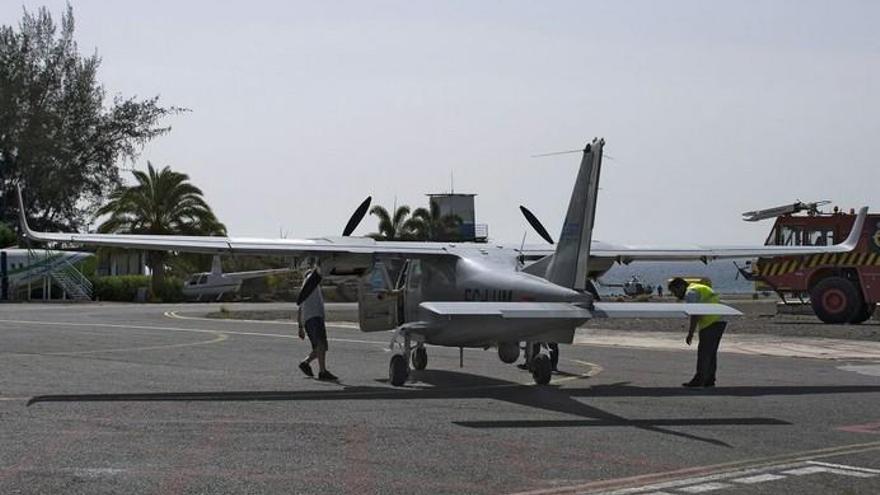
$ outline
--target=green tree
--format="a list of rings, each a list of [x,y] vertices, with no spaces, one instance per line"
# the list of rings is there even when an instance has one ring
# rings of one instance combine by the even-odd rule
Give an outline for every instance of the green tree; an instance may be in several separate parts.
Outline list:
[[[98,216],[109,216],[97,229],[103,233],[115,233],[165,235],[226,235],[225,225],[221,224],[203,198],[203,192],[190,182],[186,174],[173,171],[167,166],[158,172],[148,161],[147,171],[134,171],[136,185],[121,187],[110,194],[109,202],[97,211]],[[152,281],[153,294],[158,294],[163,284],[168,253],[157,251],[148,254],[148,264],[153,274]]]
[[[377,205],[371,208],[370,215],[375,215],[379,218],[378,232],[367,235],[377,240],[393,241],[409,239],[411,237],[409,232],[405,227],[410,211],[410,207],[406,206],[400,206],[395,209],[393,216],[383,206]]]
[[[116,96],[108,103],[104,88],[96,78],[101,59],[96,54],[86,57],[80,55],[74,39],[74,20],[72,7],[68,5],[58,28],[46,7],[34,13],[24,11],[19,27],[0,25],[0,195],[0,220],[16,226],[16,204],[13,200],[15,184],[20,182],[27,190],[30,220],[37,229],[80,230],[106,195],[121,184],[117,166],[120,161],[133,160],[146,142],[171,130],[158,125],[163,118],[183,109],[160,107],[157,96],[141,100]]]
[[[13,230],[4,223],[0,222],[0,248],[7,247],[16,244],[17,238]]]
[[[404,225],[405,229],[410,232],[415,239],[426,241],[453,241],[461,239],[460,230],[461,218],[457,215],[450,214],[442,215],[436,202],[431,201],[429,209],[423,208],[418,208],[412,212],[412,216]]]

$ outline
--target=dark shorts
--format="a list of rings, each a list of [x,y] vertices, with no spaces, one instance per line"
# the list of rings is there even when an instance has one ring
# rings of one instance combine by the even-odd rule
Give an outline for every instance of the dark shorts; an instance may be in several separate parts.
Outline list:
[[[325,350],[328,349],[328,343],[324,319],[319,317],[314,317],[305,322],[305,331],[311,343],[313,350],[318,350],[319,346]]]

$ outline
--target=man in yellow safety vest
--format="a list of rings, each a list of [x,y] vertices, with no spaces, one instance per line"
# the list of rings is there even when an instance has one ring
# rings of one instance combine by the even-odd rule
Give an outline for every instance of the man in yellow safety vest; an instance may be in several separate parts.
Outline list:
[[[714,387],[716,378],[717,358],[717,351],[727,323],[723,321],[716,315],[707,315],[689,318],[689,330],[686,339],[686,344],[691,345],[694,333],[699,331],[698,356],[695,376],[688,382],[681,384],[686,387]],[[689,283],[681,278],[676,278],[668,283],[668,289],[677,299],[692,303],[719,303],[720,299],[710,286],[698,283]]]

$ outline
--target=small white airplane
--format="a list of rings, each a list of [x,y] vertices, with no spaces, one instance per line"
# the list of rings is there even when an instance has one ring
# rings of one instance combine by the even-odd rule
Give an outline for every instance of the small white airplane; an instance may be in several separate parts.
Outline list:
[[[220,255],[215,255],[212,259],[212,267],[210,272],[197,273],[193,274],[185,280],[182,290],[185,298],[198,301],[205,300],[220,300],[224,295],[233,294],[240,292],[243,281],[249,279],[265,277],[273,274],[286,273],[295,270],[292,268],[270,269],[235,272],[223,272]]]
[[[218,237],[48,233],[32,231],[27,225],[24,204],[19,191],[21,229],[30,240],[123,248],[223,254],[282,255],[317,258],[325,274],[340,265],[361,267],[365,272],[358,293],[360,329],[365,332],[393,330],[388,378],[395,387],[405,383],[412,367],[423,370],[427,365],[427,344],[455,347],[496,348],[501,362],[512,363],[519,359],[519,342],[526,342],[526,354],[535,383],[547,384],[552,376],[548,343],[572,343],[575,329],[591,318],[680,318],[705,315],[739,315],[737,310],[721,304],[648,303],[613,303],[597,301],[588,289],[590,276],[603,273],[615,263],[643,260],[695,260],[849,252],[856,247],[868,208],[861,209],[849,237],[841,244],[830,246],[709,246],[635,247],[593,242],[592,235],[604,140],[595,139],[585,147],[561,233],[555,246],[524,249],[500,245],[435,242],[389,242],[348,236],[363,216],[364,205],[352,216],[341,237],[306,239],[265,239]],[[388,265],[404,263],[395,281],[389,275]],[[525,259],[538,259],[526,266]],[[530,219],[532,226],[541,224]]]

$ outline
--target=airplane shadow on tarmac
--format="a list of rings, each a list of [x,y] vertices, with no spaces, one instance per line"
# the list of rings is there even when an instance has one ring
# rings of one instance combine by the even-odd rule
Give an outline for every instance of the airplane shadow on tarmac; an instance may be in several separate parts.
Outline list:
[[[55,402],[150,402],[187,401],[290,401],[492,399],[532,408],[574,416],[579,419],[454,421],[456,425],[472,428],[618,427],[629,427],[704,442],[723,447],[732,446],[720,440],[668,429],[672,427],[701,426],[786,426],[792,423],[774,418],[751,417],[719,418],[655,418],[629,419],[586,404],[577,398],[607,397],[733,396],[738,397],[785,396],[880,392],[880,386],[742,386],[692,390],[676,387],[647,387],[631,386],[628,382],[579,388],[528,385],[460,372],[440,370],[413,371],[413,383],[406,387],[392,388],[385,386],[344,386],[340,389],[297,391],[240,391],[45,395],[32,397],[27,404]]]

